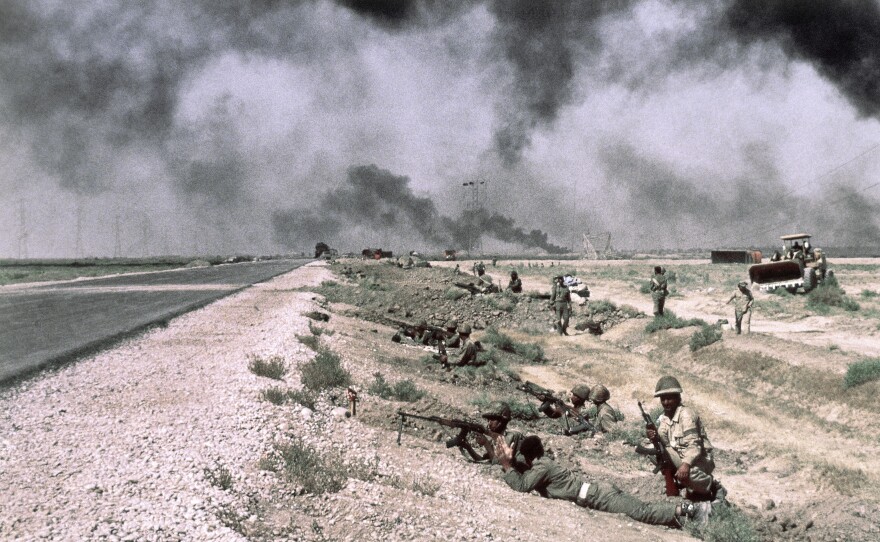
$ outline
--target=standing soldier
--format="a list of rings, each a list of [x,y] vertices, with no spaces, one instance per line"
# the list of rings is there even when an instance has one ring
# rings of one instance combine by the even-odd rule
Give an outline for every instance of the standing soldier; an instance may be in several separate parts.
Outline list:
[[[737,334],[741,334],[744,330],[745,334],[750,334],[750,323],[752,312],[751,308],[753,304],[753,296],[746,282],[742,281],[737,284],[738,288],[725,304],[730,304],[733,300],[735,311],[735,329]]]
[[[562,274],[555,277],[555,282],[552,289],[550,302],[551,308],[555,311],[554,328],[561,335],[568,335],[567,330],[571,313],[571,291],[564,285]]]
[[[660,266],[654,266],[654,274],[651,279],[650,289],[653,301],[653,312],[654,316],[662,316],[664,313],[665,300],[668,295],[668,290],[667,279],[665,275],[665,270]]]
[[[686,498],[697,501],[724,500],[727,491],[712,476],[715,466],[712,456],[713,449],[697,412],[692,408],[682,405],[681,393],[682,389],[678,380],[670,375],[660,378],[656,386],[654,396],[659,398],[664,413],[659,417],[656,430],[646,429],[649,441],[658,436],[669,452],[670,458],[677,470],[674,476],[680,487],[687,489]]]
[[[589,400],[596,406],[596,411],[594,424],[598,430],[604,433],[610,431],[621,418],[618,412],[606,402],[610,399],[610,391],[603,385],[599,384],[593,387],[589,395]]]

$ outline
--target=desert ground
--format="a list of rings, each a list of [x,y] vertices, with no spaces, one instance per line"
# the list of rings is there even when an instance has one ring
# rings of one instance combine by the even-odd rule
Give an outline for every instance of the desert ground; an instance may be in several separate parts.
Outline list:
[[[840,285],[858,309],[812,304],[806,294],[780,295],[756,291],[751,335],[736,335],[723,320],[733,321],[733,307],[723,304],[748,273],[745,265],[712,265],[703,260],[587,261],[500,261],[486,269],[502,285],[513,268],[522,276],[526,294],[471,295],[453,284],[470,280],[469,262],[458,262],[464,274],[453,274],[454,262],[432,262],[432,268],[401,269],[384,261],[344,260],[314,263],[183,316],[114,348],[33,378],[0,395],[4,432],[0,445],[0,539],[31,540],[584,540],[877,540],[880,536],[878,380],[846,387],[848,367],[880,356],[880,260],[843,260],[830,262]],[[555,459],[587,479],[608,481],[646,500],[664,500],[662,477],[632,449],[644,431],[636,400],[655,410],[654,385],[663,374],[675,375],[684,386],[683,402],[699,410],[716,451],[717,476],[728,490],[730,506],[718,511],[706,527],[687,526],[682,531],[639,524],[624,516],[590,511],[569,503],[514,492],[503,483],[498,466],[470,463],[443,443],[453,433],[432,423],[409,419],[399,434],[397,410],[478,421],[481,408],[494,399],[514,405],[512,429],[540,435]],[[564,396],[574,384],[605,384],[625,419],[608,435],[564,437],[557,421],[533,415],[538,402],[515,387],[527,379]],[[442,324],[452,318],[474,325],[487,365],[445,371],[431,358],[436,349],[390,340],[399,321]],[[720,325],[722,339],[693,351],[690,345],[701,325],[648,332],[652,300],[643,291],[653,265],[664,265],[672,279],[667,308],[679,317]],[[572,330],[570,337],[553,334],[547,301],[527,295],[549,292],[550,276],[573,273],[591,288],[589,300],[575,307],[572,323],[599,323],[602,334]],[[269,360],[283,367],[283,374],[259,377],[255,362]],[[333,357],[341,363],[336,375],[315,374],[317,362]],[[354,414],[345,393],[348,384],[359,393]]]

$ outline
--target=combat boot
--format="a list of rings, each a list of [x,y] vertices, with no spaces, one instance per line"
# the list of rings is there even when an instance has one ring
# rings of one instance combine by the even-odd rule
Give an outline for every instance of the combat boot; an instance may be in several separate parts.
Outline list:
[[[701,502],[695,502],[687,500],[683,500],[676,510],[677,521],[683,526],[689,523],[693,523],[699,526],[703,526],[707,524],[712,511],[712,507],[710,503],[705,501]]]

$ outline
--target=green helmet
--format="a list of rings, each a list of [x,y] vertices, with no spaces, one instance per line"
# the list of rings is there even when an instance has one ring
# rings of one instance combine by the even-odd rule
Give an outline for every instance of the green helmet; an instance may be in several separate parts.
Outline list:
[[[584,401],[588,400],[590,396],[591,390],[589,386],[585,385],[579,385],[572,388],[571,393],[576,397]]]
[[[456,330],[458,327],[458,322],[455,320],[450,320],[446,325],[446,329],[451,330]]]
[[[511,421],[511,410],[509,406],[506,402],[498,401],[494,401],[488,405],[482,414],[482,417],[487,419],[496,418],[506,421]]]
[[[589,396],[589,400],[595,403],[601,403],[607,401],[610,397],[610,393],[608,389],[603,385],[599,384],[592,388]]]
[[[457,331],[461,334],[467,334],[467,335],[471,334],[472,330],[471,326],[468,324],[463,324]]]
[[[663,395],[676,394],[682,394],[682,387],[678,380],[672,376],[664,376],[659,379],[655,388],[654,397],[659,397]]]

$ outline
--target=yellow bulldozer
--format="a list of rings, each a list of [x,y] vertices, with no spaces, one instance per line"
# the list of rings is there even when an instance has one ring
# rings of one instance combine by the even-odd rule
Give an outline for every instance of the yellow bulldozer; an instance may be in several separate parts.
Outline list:
[[[749,268],[749,275],[751,282],[761,290],[772,290],[778,288],[786,288],[790,293],[795,293],[799,287],[805,292],[809,292],[824,281],[827,271],[827,262],[823,249],[812,247],[810,241],[811,235],[803,233],[794,234],[780,236],[783,243],[781,252],[777,250],[768,263],[762,263],[754,265]]]

